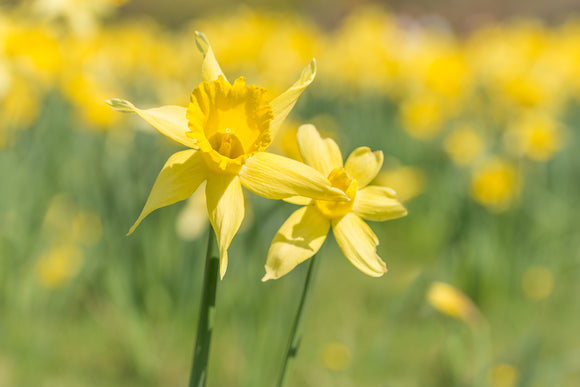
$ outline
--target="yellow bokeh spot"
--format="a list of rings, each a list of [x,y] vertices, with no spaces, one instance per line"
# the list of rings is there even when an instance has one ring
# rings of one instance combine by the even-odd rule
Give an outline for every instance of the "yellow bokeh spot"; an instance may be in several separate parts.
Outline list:
[[[519,383],[520,377],[520,373],[517,368],[509,364],[502,363],[494,366],[489,370],[487,377],[490,387],[515,387]]]
[[[477,309],[470,299],[460,291],[448,284],[440,282],[433,282],[427,291],[426,298],[430,305],[440,312],[451,317],[459,319],[468,322],[474,322],[479,318],[479,313]]]
[[[60,287],[68,280],[76,275],[79,271],[82,260],[82,252],[75,245],[65,245],[53,249],[38,259],[36,267],[39,281],[44,287],[52,289]]]
[[[490,159],[482,167],[476,170],[472,178],[471,189],[471,196],[477,202],[493,210],[499,211],[507,209],[512,203],[519,193],[520,181],[519,173],[513,165],[500,159]]]
[[[343,344],[336,342],[329,342],[331,343],[326,343],[322,349],[321,357],[324,365],[327,368],[334,371],[340,371],[346,369],[349,365],[351,361],[351,353],[348,347]]]
[[[512,128],[508,133],[506,140],[509,148],[518,153],[526,156],[533,160],[540,161],[545,161],[553,157],[560,149],[562,145],[562,134],[561,125],[550,115],[537,112],[530,112],[520,117],[514,124]]]
[[[318,210],[325,216],[331,219],[341,217],[345,215],[351,211],[355,200],[358,184],[356,180],[352,178],[341,168],[335,168],[330,173],[328,177],[332,187],[342,190],[350,200],[341,202],[335,201],[330,201],[316,200],[315,204]]]
[[[552,272],[547,267],[541,266],[531,266],[526,269],[522,277],[521,285],[525,295],[532,300],[542,300],[548,297],[552,293],[554,282],[554,278]]]
[[[439,97],[426,93],[421,95],[415,96],[407,99],[402,103],[400,113],[402,122],[405,129],[410,135],[416,138],[425,140],[433,137],[440,131],[445,118],[442,104]]]
[[[396,191],[398,199],[403,202],[407,201],[421,194],[425,188],[427,180],[424,171],[417,167],[409,167],[400,167],[386,170],[379,173],[372,184],[381,186],[390,187]]]
[[[451,133],[446,139],[444,145],[445,151],[454,162],[459,165],[464,166],[472,164],[481,154],[484,149],[484,141],[481,135],[475,130],[469,127],[460,127]]]

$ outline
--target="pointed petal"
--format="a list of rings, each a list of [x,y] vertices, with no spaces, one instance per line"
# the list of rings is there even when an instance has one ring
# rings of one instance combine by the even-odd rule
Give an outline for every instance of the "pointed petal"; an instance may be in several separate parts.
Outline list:
[[[349,213],[340,219],[333,220],[332,224],[334,236],[342,251],[352,264],[364,273],[370,276],[377,277],[381,276],[387,271],[385,263],[381,259],[376,253],[376,247],[378,244],[378,239],[371,229],[363,220],[353,213]]]
[[[384,221],[399,218],[407,215],[407,210],[397,199],[394,191],[386,187],[374,186],[368,186],[357,192],[353,208],[353,212],[364,219],[371,221]]]
[[[297,100],[306,87],[313,81],[316,74],[316,61],[313,59],[311,63],[304,69],[299,79],[287,90],[270,102],[272,109],[274,118],[271,122],[270,126],[272,138],[274,138],[282,123],[294,106]]]
[[[198,187],[206,178],[206,165],[202,158],[200,153],[194,150],[185,150],[174,154],[170,157],[162,169],[157,178],[152,189],[145,205],[138,219],[133,225],[127,235],[130,235],[144,218],[153,211],[157,209],[186,199],[192,195]]]
[[[195,34],[195,41],[198,48],[203,55],[204,58],[202,64],[202,80],[209,82],[216,80],[221,74],[227,82],[227,79],[221,69],[216,59],[210,44],[206,36],[202,32],[196,31]]]
[[[266,273],[262,280],[277,279],[291,271],[295,266],[314,255],[320,248],[326,238],[331,223],[325,218],[313,207],[302,207],[291,215],[282,226],[274,238],[269,250],[266,265]]]
[[[303,196],[323,200],[348,200],[343,192],[330,186],[330,182],[317,171],[311,167],[292,159],[266,152],[258,152],[247,161],[240,171],[239,175],[242,183],[247,189],[260,196],[271,199],[281,199],[296,196]]]
[[[186,108],[184,107],[170,105],[149,109],[140,109],[135,107],[131,102],[122,99],[114,98],[106,101],[113,109],[122,112],[131,112],[137,114],[148,122],[160,132],[170,138],[182,144],[191,148],[197,148],[194,140],[186,135],[186,132],[189,132],[188,123],[186,116]]]
[[[357,180],[359,189],[363,188],[373,180],[381,169],[383,162],[383,155],[382,151],[377,151],[373,152],[367,147],[359,147],[352,152],[346,161],[345,166],[345,170],[349,175]]]
[[[227,269],[228,259],[228,254],[227,250],[232,240],[239,228],[244,217],[244,199],[239,177],[235,175],[214,174],[208,178],[206,188],[207,208],[211,224],[215,230],[220,254],[220,277],[223,278]]]
[[[297,139],[301,155],[305,163],[311,166],[323,174],[323,176],[328,176],[333,169],[343,167],[343,159],[339,148],[335,141],[329,138],[322,139],[319,133],[313,125],[307,124],[300,127],[297,134]]]

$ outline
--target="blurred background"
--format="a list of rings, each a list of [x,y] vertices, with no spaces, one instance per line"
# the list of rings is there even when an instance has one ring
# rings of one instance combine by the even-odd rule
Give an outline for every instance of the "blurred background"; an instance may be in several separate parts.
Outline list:
[[[410,210],[406,218],[371,225],[381,242],[378,248],[390,271],[380,279],[365,277],[345,259],[330,236],[322,250],[320,269],[291,386],[580,386],[580,280],[580,220],[576,209],[580,192],[580,134],[580,5],[574,0],[532,1],[329,1],[187,1],[37,0],[3,2],[0,6],[0,386],[170,386],[187,384],[195,334],[207,231],[203,199],[198,196],[151,214],[131,237],[124,236],[142,208],[163,162],[179,148],[137,117],[112,111],[103,101],[115,97],[131,100],[138,106],[187,105],[190,93],[200,81],[201,56],[194,45],[193,31],[205,32],[229,80],[242,75],[276,95],[290,85],[314,56],[318,63],[318,77],[302,96],[271,149],[298,158],[295,136],[299,124],[310,122],[339,143],[345,157],[359,145],[385,152],[385,165],[376,183],[394,188]],[[248,194],[248,217],[230,249],[230,267],[220,286],[208,386],[270,386],[275,382],[306,272],[305,263],[280,280],[261,283],[266,254],[275,232],[295,207]]]

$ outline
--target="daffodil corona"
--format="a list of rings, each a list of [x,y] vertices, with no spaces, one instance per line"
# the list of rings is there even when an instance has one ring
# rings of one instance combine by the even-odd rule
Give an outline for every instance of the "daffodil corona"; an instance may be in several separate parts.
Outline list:
[[[157,209],[186,199],[192,195],[202,182],[206,181],[206,201],[209,218],[216,233],[220,252],[220,273],[222,278],[226,271],[228,257],[227,250],[244,217],[244,207],[242,185],[258,195],[272,199],[281,199],[299,195],[321,200],[348,200],[342,191],[332,187],[329,181],[315,169],[296,161],[264,151],[303,91],[313,81],[316,71],[314,60],[304,69],[298,81],[285,92],[273,100],[269,100],[265,90],[253,85],[248,85],[242,76],[230,84],[222,71],[204,34],[196,32],[196,44],[203,54],[202,71],[203,82],[192,92],[189,107],[167,106],[145,110],[137,108],[128,101],[117,99],[107,101],[115,110],[136,113],[165,135],[190,148],[173,154],[166,163],[156,181],[141,214],[130,230],[129,235],[148,214]]]
[[[269,250],[266,266],[266,274],[262,280],[276,279],[286,274],[300,263],[316,254],[326,238],[329,228],[332,228],[335,238],[345,256],[360,270],[367,275],[376,277],[381,276],[386,272],[386,265],[376,253],[378,239],[371,229],[363,220],[382,221],[398,218],[406,215],[407,211],[397,199],[394,191],[390,188],[368,185],[378,173],[383,163],[383,155],[381,151],[372,152],[368,147],[361,147],[354,150],[344,164],[339,148],[332,139],[323,139],[313,125],[302,125],[297,136],[301,155],[305,162],[326,176],[332,186],[342,191],[351,200],[342,202],[296,197],[285,199],[290,203],[305,205],[290,216],[277,233]]]

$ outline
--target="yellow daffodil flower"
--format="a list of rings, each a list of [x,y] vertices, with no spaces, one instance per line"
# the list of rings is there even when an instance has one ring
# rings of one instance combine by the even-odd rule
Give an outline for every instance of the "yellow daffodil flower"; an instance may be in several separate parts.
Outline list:
[[[107,101],[115,110],[136,113],[168,137],[190,148],[173,154],[166,163],[156,181],[141,214],[129,231],[130,235],[143,219],[154,210],[186,199],[194,193],[202,182],[206,181],[206,202],[210,221],[216,233],[220,254],[220,273],[222,278],[226,271],[228,258],[227,250],[244,217],[244,202],[242,186],[265,198],[280,199],[299,195],[324,200],[348,200],[343,192],[335,188],[316,170],[297,161],[269,153],[264,151],[303,91],[314,79],[316,69],[314,61],[303,71],[298,81],[285,92],[271,101],[266,95],[266,90],[253,85],[247,85],[244,78],[240,77],[230,84],[223,73],[204,34],[196,32],[196,44],[204,56],[202,67],[203,82],[192,92],[189,107],[167,106],[143,110],[124,100],[114,99]]]
[[[330,138],[323,139],[313,125],[304,125],[299,128],[297,137],[301,155],[305,162],[327,176],[330,184],[344,192],[351,200],[347,202],[335,202],[298,197],[286,199],[286,201],[304,206],[293,213],[282,226],[276,235],[269,250],[266,265],[266,274],[262,280],[277,279],[291,271],[295,266],[314,255],[321,247],[331,227],[341,250],[354,266],[369,276],[380,277],[386,272],[386,265],[376,253],[376,247],[380,241],[363,219],[373,221],[383,221],[398,218],[406,215],[408,210],[396,199],[396,194],[392,189],[380,186],[367,186],[377,175],[383,163],[383,153],[379,151],[373,152],[367,147],[361,147],[354,150],[344,164],[338,145]]]

